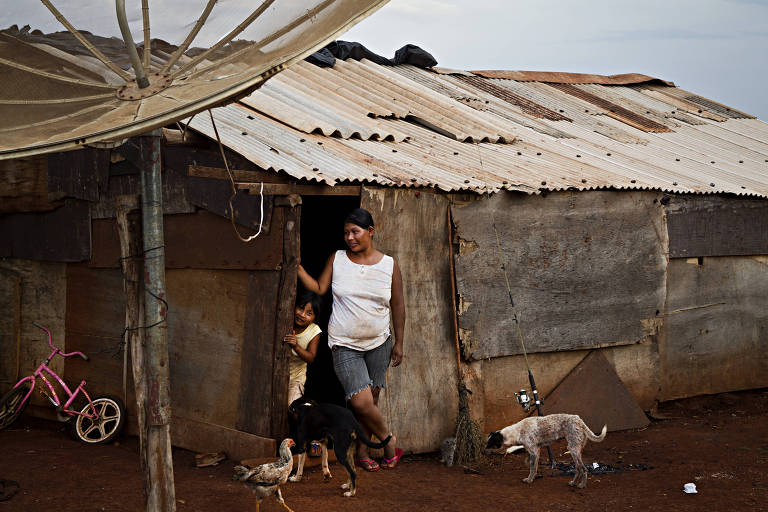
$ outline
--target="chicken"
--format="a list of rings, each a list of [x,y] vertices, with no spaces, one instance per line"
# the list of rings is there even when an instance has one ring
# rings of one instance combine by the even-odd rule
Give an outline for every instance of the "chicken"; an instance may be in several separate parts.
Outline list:
[[[242,481],[255,493],[257,501],[257,512],[259,512],[260,504],[263,498],[275,494],[278,502],[290,512],[293,512],[285,503],[282,497],[280,488],[287,480],[292,470],[293,464],[293,459],[290,449],[296,444],[291,438],[287,438],[281,442],[279,451],[280,460],[254,467],[239,465],[234,467],[234,480]]]

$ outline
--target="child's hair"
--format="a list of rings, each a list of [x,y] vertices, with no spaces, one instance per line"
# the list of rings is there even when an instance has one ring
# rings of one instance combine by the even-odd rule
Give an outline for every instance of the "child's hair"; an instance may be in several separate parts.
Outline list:
[[[316,317],[320,315],[320,313],[322,302],[322,298],[316,293],[312,291],[308,290],[304,290],[297,295],[296,306],[298,308],[303,308],[309,303]]]

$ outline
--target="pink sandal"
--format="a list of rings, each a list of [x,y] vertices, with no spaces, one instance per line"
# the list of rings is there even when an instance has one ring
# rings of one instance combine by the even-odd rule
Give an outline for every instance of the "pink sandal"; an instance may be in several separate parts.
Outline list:
[[[385,458],[382,459],[383,465],[381,466],[385,469],[395,469],[399,461],[402,457],[404,453],[402,449],[396,447],[395,452],[395,456],[389,459]]]
[[[379,464],[375,460],[369,459],[358,459],[356,465],[363,468],[365,470],[371,472],[375,472],[381,469]]]

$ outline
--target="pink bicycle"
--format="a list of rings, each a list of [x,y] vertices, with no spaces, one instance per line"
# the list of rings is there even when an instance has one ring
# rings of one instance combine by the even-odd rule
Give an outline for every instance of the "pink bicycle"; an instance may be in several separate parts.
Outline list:
[[[38,389],[56,408],[59,419],[66,422],[72,421],[73,433],[76,438],[88,444],[108,443],[117,437],[122,429],[125,419],[126,411],[122,400],[108,394],[91,399],[85,389],[86,382],[82,381],[72,392],[64,382],[48,365],[55,355],[66,357],[77,355],[88,361],[88,357],[81,352],[64,353],[53,345],[51,332],[41,325],[33,323],[48,334],[48,343],[53,351],[39,366],[32,375],[23,378],[7,393],[0,400],[0,430],[7,428],[19,418],[27,405],[39,378],[43,384]],[[54,387],[49,380],[48,375],[56,380],[67,397],[66,401],[62,403]]]

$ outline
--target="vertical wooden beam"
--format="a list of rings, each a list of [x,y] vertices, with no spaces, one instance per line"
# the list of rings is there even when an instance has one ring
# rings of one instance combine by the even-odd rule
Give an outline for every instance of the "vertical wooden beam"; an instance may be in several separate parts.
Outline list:
[[[151,485],[147,503],[147,510],[170,512],[175,511],[175,492],[170,433],[171,410],[170,405],[170,383],[167,338],[167,309],[165,279],[165,255],[164,244],[161,169],[161,130],[157,129],[141,137],[141,145],[143,165],[141,171],[142,197],[142,220],[144,263],[145,297],[151,296],[145,303],[144,333],[147,345],[148,417],[148,459]]]
[[[241,371],[239,408],[236,426],[238,430],[266,437],[270,436],[272,427],[271,420],[271,408],[273,380],[274,340],[276,315],[275,308],[277,303],[280,278],[280,271],[252,271],[249,277],[243,343],[241,354]],[[273,218],[281,221],[282,217],[278,212]],[[279,409],[280,414],[284,411],[284,407]]]
[[[141,277],[142,273],[142,235],[140,218],[130,217],[128,213],[139,208],[137,195],[120,195],[115,198],[116,216],[119,239],[126,309],[125,314],[125,336],[128,346],[126,350],[130,349],[139,431],[141,468],[144,478],[144,491],[145,499],[149,495],[151,482],[148,467],[147,439],[148,431],[146,416],[147,406],[147,383],[145,371],[145,343],[141,327],[144,319],[144,302]]]
[[[300,251],[300,235],[301,197],[296,195],[291,195],[283,200],[276,200],[274,205],[285,205],[284,212],[283,243],[283,259],[281,267],[274,341],[273,386],[271,396],[271,437],[280,440],[288,434],[289,427],[287,411],[290,347],[285,346],[282,342],[283,335],[289,332],[293,325],[294,305],[296,298],[297,273]]]

